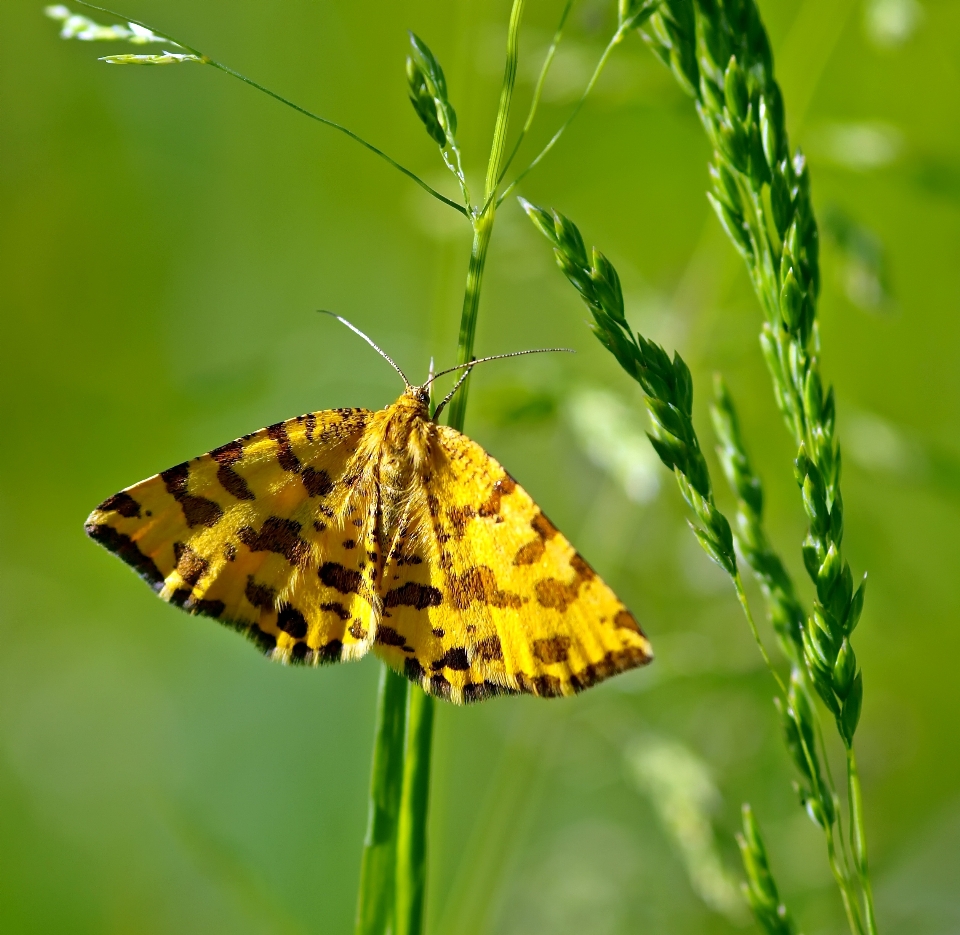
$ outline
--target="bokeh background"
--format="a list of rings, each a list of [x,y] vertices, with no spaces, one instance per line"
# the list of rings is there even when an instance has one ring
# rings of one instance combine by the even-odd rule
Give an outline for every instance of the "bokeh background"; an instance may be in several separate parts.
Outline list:
[[[0,297],[2,304],[0,553],[0,930],[13,933],[337,933],[351,931],[367,789],[378,662],[307,671],[270,665],[231,632],[162,604],[119,562],[84,538],[82,520],[99,500],[139,479],[263,425],[319,407],[386,405],[400,390],[395,374],[360,341],[313,309],[333,308],[369,332],[415,377],[453,360],[469,237],[462,220],[357,146],[210,68],[107,68],[95,56],[130,48],[61,41],[40,3],[6,0],[0,6]],[[727,582],[688,535],[677,489],[646,447],[639,393],[585,329],[583,309],[516,204],[499,213],[477,335],[480,353],[565,344],[579,353],[490,364],[475,374],[466,430],[505,464],[635,610],[658,650],[656,663],[570,700],[499,699],[471,709],[439,708],[433,781],[428,929],[435,933],[727,933],[751,926],[737,892],[739,867],[732,841],[742,800],[754,803],[784,895],[808,934],[846,930],[818,832],[798,808],[771,707],[771,689]],[[794,138],[809,154],[823,239],[823,368],[837,388],[845,460],[846,548],[856,574],[869,569],[870,589],[856,644],[867,687],[859,743],[878,910],[884,935],[960,932],[960,704],[957,697],[960,476],[960,5],[948,0],[762,0]],[[800,581],[803,518],[791,471],[792,447],[776,413],[756,340],[760,315],[746,276],[705,201],[707,145],[689,101],[635,36],[620,47],[582,116],[521,191],[570,215],[620,268],[632,323],[690,361],[697,384],[697,422],[707,444],[710,373],[723,371],[740,406],[748,445],[767,486],[770,531]],[[479,188],[501,75],[507,0],[414,0],[374,3],[141,0],[127,10],[364,135],[441,187],[451,185],[407,101],[403,73],[407,28],[417,30],[445,65],[471,177]],[[563,118],[614,26],[612,1],[580,0],[533,137],[542,142]],[[529,0],[517,111],[523,112],[561,0]]]

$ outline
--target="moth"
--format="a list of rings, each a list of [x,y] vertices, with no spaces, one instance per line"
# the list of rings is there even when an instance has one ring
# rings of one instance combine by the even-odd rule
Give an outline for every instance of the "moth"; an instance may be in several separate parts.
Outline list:
[[[436,419],[478,360],[465,365],[462,377],[430,417],[430,385],[439,373],[420,386],[412,385],[397,365],[362,332],[340,319],[381,353],[405,381],[405,390],[395,402],[380,411],[346,408],[311,412],[261,429],[147,479],[106,499],[87,518],[86,534],[131,566],[163,599],[192,614],[211,617],[243,633],[276,661],[314,665],[359,659],[371,651],[436,697],[464,704],[503,694],[570,695],[652,659],[650,644],[631,613],[535,504],[532,498],[480,445]]]

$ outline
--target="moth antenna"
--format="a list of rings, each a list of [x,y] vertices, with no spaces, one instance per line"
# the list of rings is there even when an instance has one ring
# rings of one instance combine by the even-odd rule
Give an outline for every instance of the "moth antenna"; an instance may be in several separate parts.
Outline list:
[[[432,383],[435,373],[435,360],[433,356],[431,356],[429,366],[428,375],[428,379],[425,385],[429,392],[429,400],[432,405]]]
[[[468,368],[472,369],[477,364],[495,360],[527,355],[541,353],[551,353],[556,352],[575,353],[574,349],[564,348],[547,348],[543,349],[531,349],[490,356],[478,359],[474,358],[470,362],[459,365],[431,375],[425,386],[437,378],[464,368]],[[458,387],[462,381],[463,377],[458,383]]]
[[[460,377],[454,386],[435,409],[433,415],[433,419],[435,422],[444,408],[467,378],[472,370],[473,366],[480,361],[474,359],[470,362],[459,367],[466,368],[464,373]],[[444,371],[448,373],[452,371]],[[440,374],[434,375],[439,376]]]
[[[330,310],[316,310],[321,314],[327,314],[336,319],[364,340],[382,357],[392,366],[401,377],[409,390],[411,386],[410,382],[402,370],[389,355],[384,352],[372,339],[346,319]]]

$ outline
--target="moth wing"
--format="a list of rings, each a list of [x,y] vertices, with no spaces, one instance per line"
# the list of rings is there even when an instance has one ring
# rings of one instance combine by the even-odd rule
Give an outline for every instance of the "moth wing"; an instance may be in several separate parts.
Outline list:
[[[405,543],[389,554],[382,581],[383,612],[374,649],[379,656],[433,694],[462,704],[498,694],[522,692],[543,696],[571,695],[622,671],[647,663],[652,657],[651,647],[632,614],[545,516],[525,490],[479,445],[449,427],[437,427],[426,483],[425,516],[413,518]]]
[[[379,604],[367,547],[375,538],[376,509],[354,496],[347,499],[344,472],[373,414],[365,409],[314,412],[268,427],[158,474],[107,499],[88,517],[86,532],[126,562],[166,600],[193,614],[207,615],[244,633],[275,659],[315,664],[359,657],[368,650]]]

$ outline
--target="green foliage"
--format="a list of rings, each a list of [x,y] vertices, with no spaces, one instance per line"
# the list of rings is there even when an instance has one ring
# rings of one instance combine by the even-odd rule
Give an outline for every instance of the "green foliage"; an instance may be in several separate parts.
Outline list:
[[[690,526],[705,552],[729,574],[756,636],[739,573],[734,545],[759,579],[773,628],[792,669],[786,686],[772,667],[782,690],[776,704],[786,749],[800,778],[796,785],[801,804],[824,832],[830,861],[854,933],[875,933],[860,788],[853,748],[863,697],[863,678],[850,640],[863,608],[864,583],[854,590],[852,572],[841,551],[844,528],[840,455],[833,390],[824,391],[818,356],[819,237],[810,199],[809,175],[803,155],[788,146],[783,104],[766,33],[753,0],[618,0],[616,28],[572,113],[524,171],[501,193],[500,185],[534,118],[544,83],[572,3],[568,0],[535,88],[529,116],[509,156],[504,151],[517,72],[523,0],[513,0],[505,67],[482,201],[472,204],[457,140],[457,120],[442,67],[430,48],[412,32],[406,67],[407,90],[414,111],[460,185],[463,205],[450,200],[354,132],[304,109],[184,44],[162,37],[138,22],[104,27],[61,6],[47,8],[67,39],[164,43],[183,52],[105,56],[111,64],[207,63],[359,142],[472,223],[474,235],[461,318],[458,362],[472,360],[482,281],[496,210],[506,193],[551,150],[584,103],[615,46],[635,28],[691,97],[712,146],[710,202],[729,238],[745,262],[766,317],[760,338],[780,411],[799,448],[794,469],[809,527],[802,554],[817,596],[809,616],[763,527],[763,489],[747,455],[732,398],[719,377],[711,410],[724,472],[737,501],[737,534],[717,507],[706,462],[693,423],[693,380],[684,360],[629,328],[618,272],[600,251],[587,249],[577,226],[562,215],[520,200],[524,210],[553,246],[558,265],[590,309],[594,334],[642,389],[653,428],[648,438],[661,461],[672,471],[697,523]],[[363,857],[357,932],[414,935],[422,930],[426,879],[426,822],[433,709],[431,699],[410,694],[405,682],[386,672],[381,685],[367,836]],[[743,893],[767,933],[789,935],[797,930],[780,899],[752,810],[744,805],[743,832],[738,838],[747,879]],[[832,714],[847,754],[849,841],[844,838],[840,805],[829,771],[812,696],[813,690]],[[463,428],[468,383],[450,408],[449,424]]]
[[[815,688],[835,717],[843,741],[850,746],[859,716],[863,680],[847,669],[856,662],[848,641],[862,606],[862,585],[855,600],[850,567],[842,558],[843,508],[840,486],[840,456],[833,390],[824,391],[817,352],[816,302],[819,291],[819,236],[810,198],[809,172],[801,152],[790,154],[782,95],[774,76],[769,42],[753,0],[691,0],[668,3],[647,36],[695,100],[699,115],[713,147],[710,200],[728,236],[743,257],[766,315],[760,339],[780,410],[799,447],[795,473],[810,526],[803,548],[805,564],[819,598],[803,633],[803,656]],[[780,599],[781,609],[773,616],[781,632],[787,615],[796,610],[777,568],[764,560],[770,552],[751,550],[764,586]]]
[[[816,300],[819,291],[818,234],[810,199],[809,178],[803,154],[790,155],[782,95],[774,77],[769,42],[753,0],[667,0],[650,20],[644,38],[696,102],[697,111],[713,147],[711,203],[726,233],[744,260],[765,313],[761,342],[781,414],[800,447],[794,472],[810,527],[803,545],[804,562],[818,595],[808,618],[781,560],[771,547],[762,527],[763,489],[747,458],[731,396],[718,378],[712,412],[722,466],[737,500],[738,546],[761,583],[770,618],[783,651],[794,667],[789,687],[777,701],[786,746],[803,780],[797,785],[801,803],[825,834],[829,858],[854,934],[875,931],[870,883],[858,860],[851,875],[837,857],[833,827],[839,822],[835,794],[820,765],[815,712],[806,695],[807,678],[832,714],[855,771],[852,746],[862,706],[863,680],[850,639],[863,607],[864,584],[854,591],[850,566],[842,559],[843,507],[840,489],[840,454],[832,389],[824,393],[817,354]],[[594,332],[628,374],[642,385],[654,428],[650,440],[663,463],[675,472],[685,499],[701,523],[693,529],[703,549],[732,576],[752,628],[752,621],[739,581],[731,529],[714,504],[707,469],[692,424],[692,387],[688,368],[676,353],[672,362],[664,350],[628,329],[618,276],[604,256],[594,249],[589,259],[580,232],[569,219],[520,200],[529,217],[553,245],[558,265],[592,311]],[[760,883],[749,899],[757,917],[768,931],[785,931],[766,905]],[[755,848],[744,850],[745,868],[751,874],[749,856],[761,853]],[[853,819],[853,779],[848,805]],[[862,808],[855,823],[862,832]]]
[[[753,0],[670,0],[653,24],[646,38],[695,100],[698,113],[713,148],[710,201],[729,238],[744,259],[765,316],[760,340],[780,410],[799,447],[794,469],[810,528],[803,544],[804,563],[818,595],[813,610],[802,629],[802,658],[813,687],[834,716],[842,742],[850,750],[861,711],[863,684],[850,638],[863,606],[863,583],[854,594],[852,572],[842,556],[843,504],[840,489],[841,461],[832,388],[824,393],[819,363],[816,306],[820,284],[818,231],[812,208],[807,163],[799,149],[791,154],[786,130],[783,97],[773,74],[773,60],[765,30]],[[757,536],[760,514],[750,503],[752,488],[730,403],[721,390],[715,417],[727,454],[723,464],[740,503],[747,548],[767,595],[774,623],[791,658],[796,634],[790,623],[799,606],[764,541]],[[869,881],[859,880],[867,931],[873,932],[873,912]],[[852,931],[861,931],[861,922],[844,876],[842,886]],[[832,824],[826,796],[819,796],[811,814],[825,829]]]

